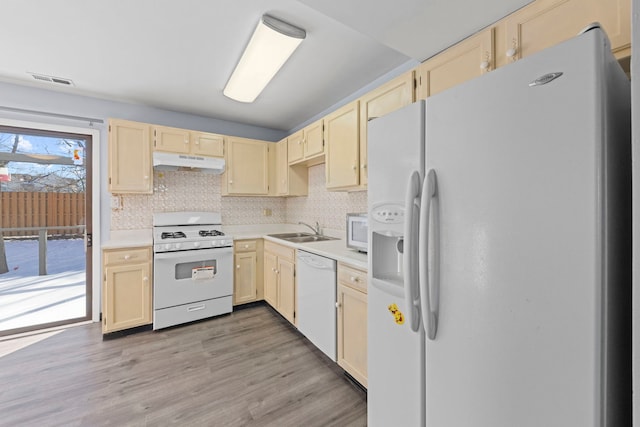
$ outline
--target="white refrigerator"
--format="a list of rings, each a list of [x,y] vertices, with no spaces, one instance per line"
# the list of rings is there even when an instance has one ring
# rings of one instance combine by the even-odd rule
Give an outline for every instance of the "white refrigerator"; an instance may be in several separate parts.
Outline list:
[[[610,51],[606,34],[596,28],[558,45],[426,99],[424,116],[415,119],[413,106],[369,123],[370,288],[369,329],[369,425],[377,426],[413,411],[416,421],[399,425],[499,427],[526,426],[623,426],[631,423],[631,331],[630,91],[629,82]],[[396,259],[396,275],[390,273],[386,292],[376,285],[376,263],[392,264],[389,239],[376,238],[376,230],[388,237],[374,209],[388,198],[372,185],[391,178],[406,182],[395,191],[413,198],[415,184],[407,185],[409,166],[394,165],[394,156],[375,154],[387,145],[402,147],[416,129],[424,129],[425,169],[416,168],[420,177],[420,195],[404,202],[405,225]],[[419,316],[422,329],[379,327],[386,315],[376,299],[392,300],[402,287],[404,310]],[[383,402],[391,388],[406,398]],[[381,350],[385,342],[396,346],[392,352]],[[417,260],[418,280],[414,280],[413,259]],[[421,155],[415,148],[412,157]]]

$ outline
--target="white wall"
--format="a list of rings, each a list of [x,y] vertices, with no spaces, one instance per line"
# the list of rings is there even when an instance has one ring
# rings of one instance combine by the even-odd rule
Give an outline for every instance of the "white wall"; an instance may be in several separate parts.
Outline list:
[[[633,290],[633,323],[632,327],[633,345],[633,423],[634,427],[640,427],[640,396],[637,391],[640,387],[640,291],[638,287],[640,283],[640,160],[639,156],[640,144],[640,17],[638,13],[640,9],[640,0],[632,0],[632,44],[631,67],[632,113],[632,169],[633,179],[632,183],[633,193],[633,229],[632,233],[633,243],[633,278],[632,282]]]

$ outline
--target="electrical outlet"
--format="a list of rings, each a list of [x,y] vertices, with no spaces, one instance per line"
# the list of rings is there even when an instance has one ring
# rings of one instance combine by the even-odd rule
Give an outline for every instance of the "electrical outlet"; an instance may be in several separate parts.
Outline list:
[[[268,208],[264,208],[266,209],[263,209],[263,215],[266,216],[271,216],[272,214],[272,210]]]
[[[122,208],[120,196],[111,196],[111,209],[114,210],[119,210]]]

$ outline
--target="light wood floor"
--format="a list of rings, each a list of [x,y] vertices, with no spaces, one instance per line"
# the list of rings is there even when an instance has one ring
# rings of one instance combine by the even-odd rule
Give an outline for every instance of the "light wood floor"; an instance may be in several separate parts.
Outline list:
[[[269,307],[259,305],[210,320],[154,332],[148,331],[103,341],[99,324],[74,327],[0,358],[0,426],[150,426],[174,425],[189,426],[366,426],[366,394],[347,379],[339,368]]]

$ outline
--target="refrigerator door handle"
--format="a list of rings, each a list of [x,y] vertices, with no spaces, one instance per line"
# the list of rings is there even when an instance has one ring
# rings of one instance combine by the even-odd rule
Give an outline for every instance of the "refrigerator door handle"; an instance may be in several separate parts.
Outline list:
[[[417,222],[419,219],[419,214],[420,176],[418,171],[413,171],[409,179],[405,201],[405,214],[404,235],[403,250],[404,290],[408,324],[412,330],[418,332],[420,325],[420,318],[419,301],[414,297],[418,294],[419,284],[419,280],[417,268],[418,255],[417,251],[418,247],[416,239],[418,235]]]
[[[439,284],[439,276],[438,272],[439,264],[439,217],[437,211],[432,204],[432,200],[438,197],[436,173],[432,168],[427,174],[422,190],[419,228],[420,232],[419,249],[419,254],[421,261],[419,265],[420,299],[422,316],[427,337],[433,341],[436,337],[438,326]],[[433,254],[429,253],[429,241],[433,243]],[[431,267],[433,281],[430,280],[429,267]],[[431,209],[434,209],[433,221],[431,221]],[[431,227],[433,222],[433,231],[430,237]]]

